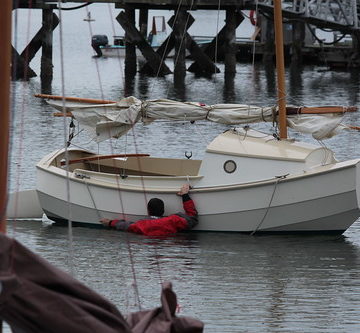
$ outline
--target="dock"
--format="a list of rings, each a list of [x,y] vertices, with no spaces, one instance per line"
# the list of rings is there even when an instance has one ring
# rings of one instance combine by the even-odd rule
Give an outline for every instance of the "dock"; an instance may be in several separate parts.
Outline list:
[[[150,75],[163,76],[174,73],[174,82],[183,82],[187,71],[202,75],[207,75],[220,72],[216,62],[224,61],[224,75],[236,73],[236,61],[260,60],[266,62],[273,62],[274,56],[273,17],[272,19],[273,4],[272,0],[221,0],[220,9],[226,12],[225,25],[212,39],[205,47],[200,47],[187,31],[195,20],[190,11],[203,10],[218,10],[220,2],[214,0],[182,1],[180,7],[178,2],[171,0],[96,0],[84,4],[83,0],[66,0],[67,4],[73,3],[76,10],[93,3],[112,4],[120,11],[115,21],[125,30],[125,75],[130,78],[138,72]],[[285,31],[285,52],[288,62],[299,64],[310,62],[335,66],[358,67],[360,62],[360,54],[359,50],[360,32],[359,20],[360,14],[360,4],[352,0],[339,0],[335,2],[315,2],[308,0],[294,1],[284,0],[282,2]],[[59,9],[58,4],[50,0],[14,0],[14,10],[21,8],[29,8],[42,11],[42,26],[21,54],[13,48],[13,79],[28,79],[37,75],[30,67],[30,63],[37,52],[41,49],[41,81],[44,88],[43,92],[48,92],[46,87],[51,86],[53,65],[52,56],[52,35],[60,21],[54,11]],[[173,15],[166,24],[171,28],[171,33],[156,50],[152,48],[147,38],[148,14],[149,10],[165,10],[173,10]],[[236,38],[236,30],[245,19],[244,10],[250,11],[250,18],[255,27],[255,32],[251,40],[241,40]],[[324,28],[331,29],[342,36],[351,36],[351,43],[342,43],[340,38],[329,44],[316,38],[315,28]],[[175,52],[173,73],[163,60],[171,52]],[[136,50],[140,50],[146,61],[140,67],[137,60]],[[194,61],[186,68],[187,52]],[[138,27],[134,18],[138,12]]]

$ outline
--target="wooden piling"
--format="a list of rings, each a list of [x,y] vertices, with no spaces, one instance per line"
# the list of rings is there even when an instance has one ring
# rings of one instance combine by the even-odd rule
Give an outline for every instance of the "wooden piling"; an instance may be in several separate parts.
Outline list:
[[[265,34],[262,34],[262,41],[264,42],[263,63],[266,64],[270,64],[274,62],[275,51],[274,30],[274,23],[272,19],[269,19],[264,17],[262,21],[263,23],[263,28],[261,29],[265,30]]]
[[[224,42],[226,38],[227,30],[227,26],[225,23],[225,25],[220,31],[217,35],[218,36],[214,37],[210,44],[205,48],[203,52],[213,61],[214,61],[219,58],[219,53],[220,49],[224,46]],[[241,11],[236,11],[235,14],[235,29],[239,26],[244,19],[244,17]],[[201,72],[200,65],[198,61],[193,62],[188,69],[188,71],[197,73]]]
[[[176,18],[173,29],[175,40],[175,45],[174,68],[174,83],[177,84],[184,81],[186,72],[185,55],[186,57],[185,50],[185,37],[186,27],[187,13],[185,9],[180,9]]]
[[[291,63],[295,65],[301,65],[302,63],[302,49],[304,44],[305,34],[305,26],[304,22],[296,21],[292,23],[292,48]]]
[[[42,93],[51,93],[51,84],[53,77],[53,64],[52,60],[53,48],[53,9],[43,9],[42,14],[42,24],[43,32],[42,45],[41,68],[41,72],[40,76],[41,80],[41,89]]]
[[[185,35],[186,47],[186,49],[189,50],[191,57],[195,60],[198,65],[198,67],[199,71],[196,73],[201,74],[205,73],[210,74],[218,73],[221,71],[220,70],[215,64],[203,51],[199,46],[191,37],[187,32]]]
[[[161,64],[167,57],[171,51],[175,46],[175,38],[173,33],[171,33],[162,44],[156,51],[157,55],[161,58],[160,59]],[[149,62],[146,62],[139,71],[139,72],[143,74],[147,74],[151,75],[155,74]]]
[[[22,52],[20,56],[13,47],[13,56],[12,65],[13,63],[12,78],[15,79],[28,79],[36,76],[36,73],[31,69],[29,65],[31,61],[39,50],[43,45],[43,40],[47,38],[47,34],[51,35],[51,46],[52,42],[52,31],[58,26],[59,22],[57,15],[51,12],[51,16],[47,17],[47,21],[52,22],[50,26],[44,26],[44,13],[43,16],[43,22],[42,26]],[[47,11],[52,11],[49,9],[43,9]]]
[[[22,79],[27,80],[32,77],[36,77],[38,75],[29,67],[28,62],[24,60],[24,58],[20,55],[19,54],[13,46],[12,49],[12,67],[11,74],[12,80]]]
[[[360,32],[355,32],[351,35],[352,37],[352,41],[353,53],[352,53],[350,61],[352,66],[357,67],[360,65]]]
[[[146,8],[140,8],[139,13],[139,30],[145,39],[147,38],[148,18],[148,9]]]
[[[132,41],[129,30],[125,29],[125,77],[129,76],[133,76],[136,74],[137,68],[136,46],[135,45]],[[131,25],[135,26],[135,9],[131,7],[127,6],[124,13],[127,18],[127,19],[130,24]]]
[[[131,42],[135,48],[135,44],[139,48],[151,67],[153,72],[153,74],[161,76],[172,73],[171,71],[162,60],[161,58],[153,49],[147,42],[141,34],[135,27],[135,22],[130,22],[128,16],[125,12],[120,12],[116,19],[122,26],[126,33],[126,43]],[[127,70],[126,67],[127,65],[126,60],[128,56],[126,52],[125,65],[125,75]],[[135,63],[137,58],[134,55]]]
[[[229,72],[236,73],[236,19],[235,15],[236,11],[236,8],[226,9],[226,31],[224,41],[224,50],[225,56],[224,60],[225,66],[225,72]]]

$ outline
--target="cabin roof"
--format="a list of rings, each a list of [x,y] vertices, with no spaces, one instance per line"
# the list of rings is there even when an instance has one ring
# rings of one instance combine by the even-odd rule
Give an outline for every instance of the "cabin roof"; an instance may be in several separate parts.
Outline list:
[[[331,152],[329,149],[301,142],[297,142],[293,140],[278,140],[272,136],[267,134],[252,130],[245,131],[241,129],[239,130],[235,129],[222,133],[209,144],[206,151],[212,153],[251,157],[255,158],[274,159],[301,161],[305,162],[309,155],[316,151],[324,150]]]

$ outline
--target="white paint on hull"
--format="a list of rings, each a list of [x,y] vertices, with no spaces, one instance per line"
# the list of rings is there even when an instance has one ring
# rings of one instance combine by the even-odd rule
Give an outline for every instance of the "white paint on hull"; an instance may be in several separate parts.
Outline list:
[[[256,230],[261,231],[309,231],[332,230],[344,231],[353,223],[360,214],[355,184],[345,180],[356,173],[356,164],[352,167],[315,176],[296,179],[282,180],[278,183],[272,182],[257,186],[228,190],[201,192],[192,194],[200,215],[198,230],[249,232]],[[150,196],[140,192],[120,191],[92,185],[89,180],[87,185],[79,181],[71,182],[71,211],[73,221],[87,223],[98,223],[99,217],[136,219],[146,215],[146,203]],[[66,184],[61,178],[52,174],[45,172],[46,176],[41,177],[45,182],[43,190],[39,189],[40,204],[53,216],[67,216],[66,189],[59,190],[61,186]],[[164,200],[167,208],[166,214],[181,211],[181,200],[173,194],[159,193],[151,193],[151,197],[159,197]],[[56,186],[51,186],[53,194],[49,193],[49,188],[45,186],[49,181]],[[333,184],[331,192],[328,184],[331,179]],[[60,193],[64,193],[62,198],[56,198]]]
[[[8,201],[6,215],[8,219],[26,219],[41,218],[43,214],[43,211],[40,204],[36,190],[24,190],[26,191],[21,191],[13,193],[10,193]]]
[[[69,182],[66,181],[66,172],[63,168],[54,166],[63,158],[63,152],[59,151],[44,157],[37,165],[38,179],[37,188],[42,206],[50,216],[58,216],[78,222],[89,223],[97,223],[101,217],[114,218],[123,218],[134,220],[147,214],[146,205],[150,198],[157,197],[165,201],[166,215],[176,212],[182,211],[181,199],[176,194],[181,185],[189,180],[192,187],[191,196],[194,200],[199,214],[198,230],[247,232],[260,231],[345,231],[360,215],[360,170],[360,160],[337,162],[332,153],[315,146],[289,141],[277,141],[272,138],[255,136],[243,138],[237,131],[222,134],[210,144],[204,158],[196,175],[187,177],[185,173],[171,173],[178,176],[161,176],[160,168],[152,170],[151,175],[138,176],[134,169],[129,168],[131,172],[122,178],[117,174],[98,172],[80,169],[89,167],[80,163],[73,168],[69,175]],[[238,166],[236,172],[226,173],[223,166],[231,158]],[[150,166],[146,163],[165,163],[163,158],[160,162],[152,158],[149,162],[145,158],[138,164]],[[84,153],[79,150],[70,151],[74,160]],[[71,215],[65,204],[70,193]],[[120,173],[121,168],[111,170]],[[280,178],[274,177],[284,175]]]

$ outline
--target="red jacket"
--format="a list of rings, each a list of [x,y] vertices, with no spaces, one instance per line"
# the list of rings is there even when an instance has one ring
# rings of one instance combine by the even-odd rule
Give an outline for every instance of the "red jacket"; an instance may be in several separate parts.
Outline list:
[[[110,221],[109,226],[116,229],[144,235],[149,236],[164,236],[176,233],[183,230],[188,230],[194,227],[198,223],[197,216],[197,212],[194,203],[188,195],[183,195],[183,206],[185,213],[178,213],[168,216],[164,217],[143,219],[133,223],[128,221],[120,220],[114,220]]]

